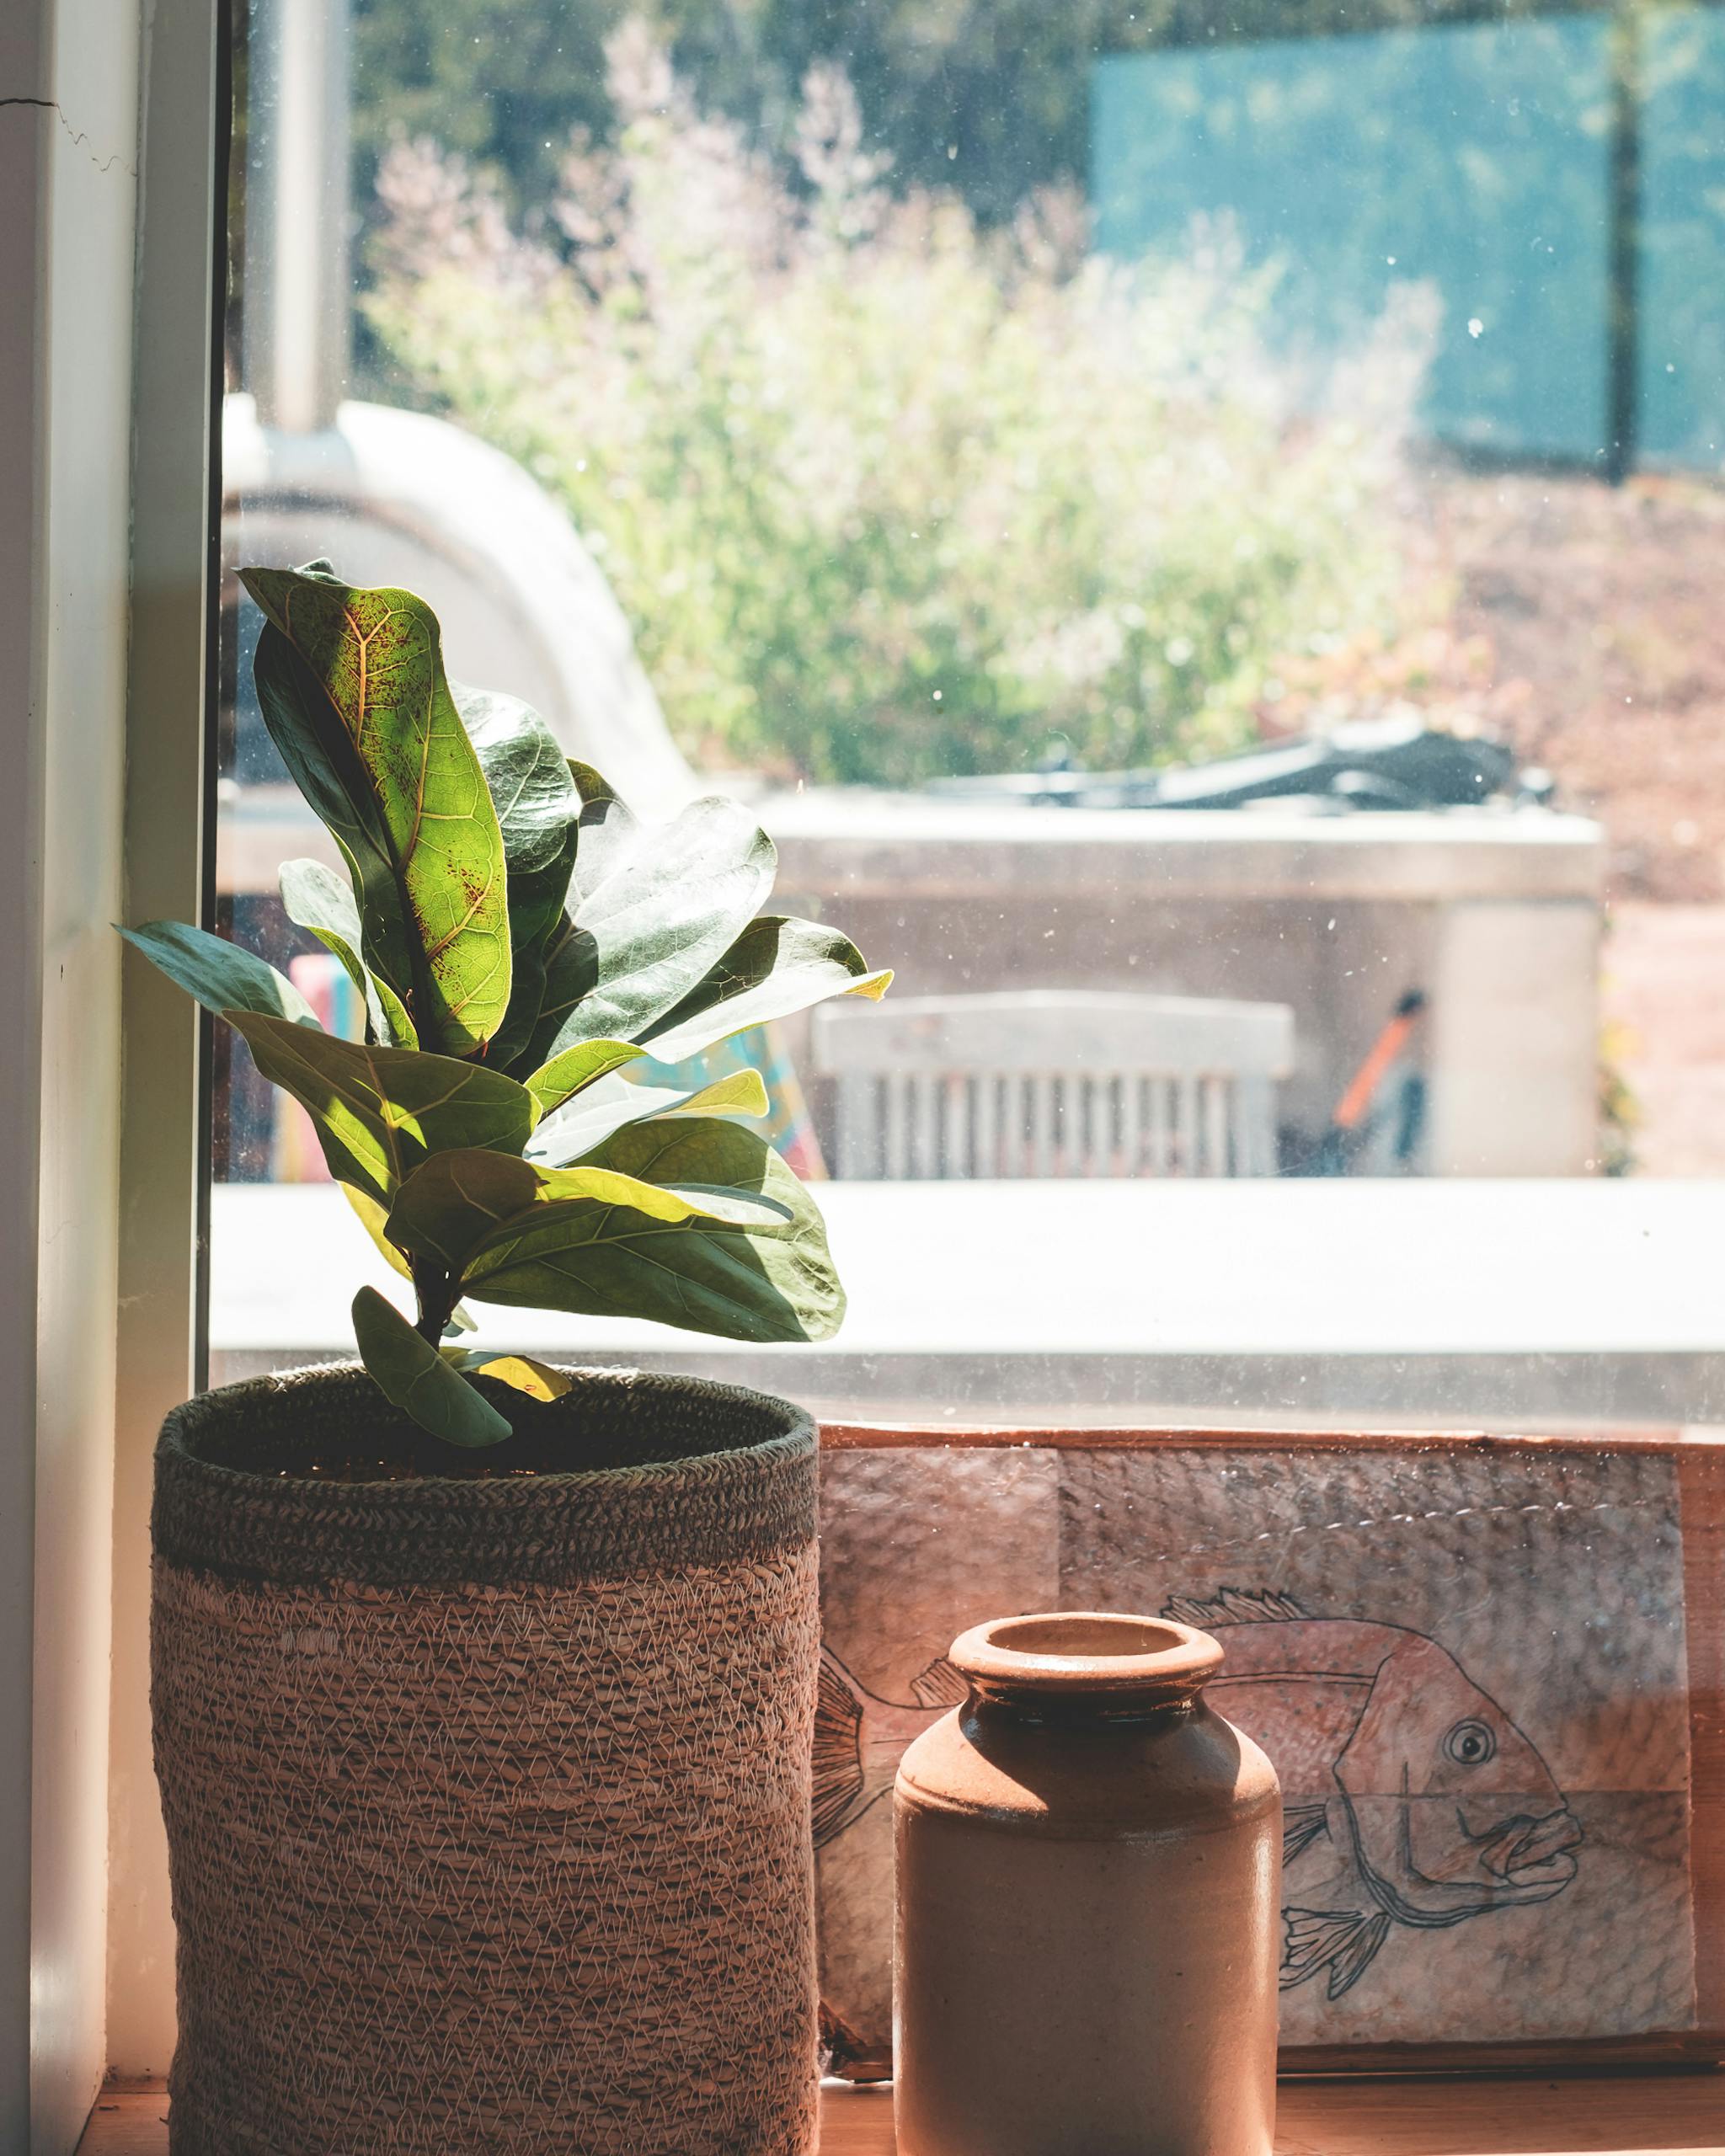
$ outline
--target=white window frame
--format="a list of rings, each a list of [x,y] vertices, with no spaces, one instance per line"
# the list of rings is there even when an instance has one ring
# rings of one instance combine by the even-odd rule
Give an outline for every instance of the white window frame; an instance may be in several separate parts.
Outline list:
[[[134,401],[132,599],[125,831],[126,919],[212,921],[214,871],[212,728],[220,542],[220,410],[227,153],[232,107],[223,0],[157,0],[145,9]],[[163,1416],[205,1383],[211,1026],[155,969],[128,953],[123,987],[124,1068],[113,1567],[115,1622],[110,1724],[107,2066],[121,2075],[165,2073],[174,2025],[167,1856],[151,1755],[147,1624],[152,1462]]]
[[[162,1838],[148,1748],[147,1610],[150,1459],[161,1414],[199,1382],[200,1025],[168,985],[123,962],[114,922],[155,914],[197,919],[204,905],[204,715],[214,520],[211,355],[221,131],[216,0],[10,0],[0,16],[0,673],[8,770],[0,793],[0,1177],[10,1216],[0,1256],[0,2148],[71,2156],[109,2063],[160,2072],[172,2026],[173,1967]]]

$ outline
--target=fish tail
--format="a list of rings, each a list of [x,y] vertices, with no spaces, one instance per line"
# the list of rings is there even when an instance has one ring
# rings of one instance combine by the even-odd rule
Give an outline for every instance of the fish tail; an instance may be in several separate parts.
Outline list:
[[[1284,1863],[1290,1863],[1327,1830],[1327,1810],[1322,1802],[1288,1804],[1284,1807]]]
[[[861,1733],[866,1705],[862,1693],[836,1657],[823,1646],[819,1664],[813,1755],[814,1844],[819,1847],[836,1835],[865,1786]]]
[[[914,1680],[911,1688],[916,1705],[929,1708],[946,1708],[963,1705],[969,1694],[969,1684],[948,1657],[943,1656],[929,1664]]]
[[[1279,1987],[1285,1991],[1312,1978],[1327,1967],[1329,1972],[1325,1996],[1333,2002],[1356,1983],[1381,1948],[1391,1926],[1388,1913],[1380,1910],[1368,1917],[1359,1910],[1325,1911],[1290,1907],[1284,1909],[1285,1939]]]

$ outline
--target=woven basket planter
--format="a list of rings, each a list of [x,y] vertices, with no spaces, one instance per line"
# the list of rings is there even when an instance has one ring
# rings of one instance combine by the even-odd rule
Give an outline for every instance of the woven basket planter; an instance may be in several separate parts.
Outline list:
[[[802,2156],[813,2147],[817,2095],[809,1766],[817,1659],[814,1428],[800,1410],[736,1388],[630,1374],[589,1374],[483,1461],[488,1479],[446,1473],[452,1454],[401,1418],[356,1369],[261,1380],[203,1396],[168,1417],[157,1456],[152,1694],[179,1935],[179,2043],[169,2080],[174,2156]]]

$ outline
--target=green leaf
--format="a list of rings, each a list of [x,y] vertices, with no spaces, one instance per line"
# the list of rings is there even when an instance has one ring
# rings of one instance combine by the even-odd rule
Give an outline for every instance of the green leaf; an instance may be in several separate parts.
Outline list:
[[[507,899],[514,970],[509,1012],[491,1048],[492,1060],[505,1064],[526,1046],[535,1031],[544,993],[546,947],[561,923],[575,856],[583,803],[569,766],[544,718],[519,698],[451,683],[451,693],[480,763],[499,821],[507,864]]]
[[[585,762],[569,759],[568,769],[581,799],[578,848],[571,886],[579,901],[619,869],[638,841],[641,829],[634,815],[601,774]]]
[[[615,869],[579,899],[572,929],[549,953],[547,996],[534,1045],[545,1060],[576,1043],[599,1038],[634,1039],[676,1006],[729,950],[770,889],[777,857],[770,841],[739,804],[714,798],[695,802],[670,825],[644,830]]]
[[[797,1225],[797,1209],[769,1192],[694,1181],[665,1186],[669,1193],[689,1205],[694,1214],[765,1235],[778,1235]]]
[[[587,1038],[573,1017],[584,999],[591,994],[598,982],[598,951],[595,938],[565,915],[543,949],[540,1014],[526,1047],[509,1064],[511,1075],[524,1075],[553,1060],[570,1044],[579,1044]]]
[[[451,691],[486,780],[505,844],[511,938],[515,948],[547,939],[562,916],[576,851],[583,802],[569,765],[546,721],[531,706],[514,696],[451,683]]]
[[[570,1098],[628,1061],[644,1059],[644,1051],[629,1043],[609,1041],[586,1042],[567,1050],[528,1077],[526,1082],[542,1117],[550,1114]]]
[[[571,758],[565,766],[580,801],[576,856],[569,890],[577,905],[622,868],[640,840],[641,825],[607,780],[591,766]],[[551,1054],[574,1007],[593,990],[598,981],[598,956],[595,940],[567,915],[553,925],[543,947],[543,979],[537,986],[542,1015],[529,1038],[528,1046],[508,1067],[519,1075]]]
[[[573,1380],[569,1374],[537,1359],[521,1355],[489,1356],[477,1352],[469,1355],[462,1367],[509,1385],[530,1396],[547,1402],[565,1396],[572,1388]]]
[[[603,1166],[547,1167],[499,1152],[460,1149],[433,1155],[403,1182],[388,1215],[387,1231],[393,1243],[409,1251],[435,1258],[459,1278],[473,1249],[497,1227],[549,1207],[623,1204],[665,1220],[681,1220],[704,1209],[718,1217],[724,1209],[708,1196],[686,1195]],[[763,1211],[759,1216],[762,1225],[777,1225]]]
[[[308,858],[296,858],[280,865],[279,884],[283,907],[291,922],[316,936],[337,957],[362,999],[370,1003],[370,981],[360,954],[361,931],[359,912],[350,887],[324,863]]]
[[[348,868],[363,925],[363,958],[373,979],[390,980],[401,994],[418,995],[425,955],[410,932],[382,816],[367,774],[337,712],[307,663],[279,631],[267,624],[259,638],[254,664],[254,683],[265,724],[302,793],[333,835]]]
[[[830,1337],[842,1320],[844,1302],[817,1209],[793,1174],[756,1134],[722,1120],[672,1118],[630,1125],[593,1155],[591,1163],[692,1195],[702,1188],[724,1191],[735,1205],[753,1200],[790,1216],[769,1229],[699,1215],[678,1222],[654,1219],[626,1207],[560,1206],[500,1225],[476,1247],[467,1267],[463,1291],[477,1300],[650,1319],[680,1327],[751,1341],[818,1340]]]
[[[721,1214],[735,1219],[746,1219],[760,1231],[777,1234],[806,1219],[820,1218],[801,1183],[763,1136],[735,1123],[694,1113],[703,1096],[691,1096],[688,1114],[669,1114],[622,1129],[567,1173],[603,1169],[681,1194],[724,1193],[729,1202]],[[702,1092],[720,1093],[754,1073],[739,1073]]]
[[[262,959],[235,944],[198,928],[167,921],[152,921],[134,929],[119,928],[120,934],[206,1008],[220,1015],[235,1009],[267,1014],[299,1027],[323,1031],[310,1006],[291,980]]]
[[[510,1002],[511,974],[504,842],[484,776],[444,675],[437,618],[421,600],[398,589],[360,590],[318,574],[250,568],[240,575],[271,625],[260,638],[255,671],[264,720],[308,800],[341,842],[360,894],[368,966],[401,989],[419,1037],[435,1050],[463,1054],[489,1042],[501,1026]]]
[[[661,1112],[670,1114],[689,1113],[739,1114],[757,1118],[769,1113],[770,1102],[764,1080],[757,1070],[751,1067],[738,1070],[706,1085]]]
[[[237,1011],[223,1014],[244,1037],[263,1075],[300,1100],[314,1118],[333,1174],[388,1202],[403,1179],[430,1153],[454,1148],[488,1148],[518,1154],[537,1121],[533,1102],[526,1089],[499,1071],[420,1051],[345,1042],[268,1017]]]
[[[432,1434],[457,1445],[476,1448],[498,1444],[512,1434],[510,1422],[461,1375],[387,1299],[368,1286],[360,1288],[351,1306],[355,1331],[364,1365],[390,1401]]]
[[[754,1070],[744,1070],[700,1087],[649,1086],[620,1077],[593,1084],[574,1104],[541,1127],[532,1144],[532,1157],[550,1166],[579,1161],[617,1129],[650,1117],[679,1113],[765,1115],[770,1106],[763,1081]]]
[[[283,863],[279,873],[282,905],[291,921],[318,938],[342,965],[366,1006],[371,1038],[406,1048],[418,1045],[414,1028],[398,995],[382,977],[371,974],[361,957],[362,931],[357,906],[350,888],[325,864],[307,857]]]
[[[750,921],[722,958],[680,1002],[638,1036],[660,1061],[679,1062],[747,1027],[778,1018],[839,994],[852,994],[879,1000],[894,979],[890,969],[871,971],[854,943],[836,931],[813,922],[783,916],[761,916]]]

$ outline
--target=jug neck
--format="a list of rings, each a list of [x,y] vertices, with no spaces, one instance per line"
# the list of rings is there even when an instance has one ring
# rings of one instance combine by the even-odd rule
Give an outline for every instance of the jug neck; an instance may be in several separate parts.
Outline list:
[[[1023,1721],[1071,1722],[1135,1721],[1188,1711],[1224,1658],[1221,1646],[1209,1635],[1175,1621],[1111,1613],[1064,1612],[991,1620],[961,1635],[949,1657],[970,1686],[972,1703],[980,1712]]]

